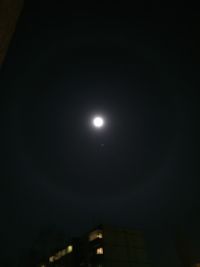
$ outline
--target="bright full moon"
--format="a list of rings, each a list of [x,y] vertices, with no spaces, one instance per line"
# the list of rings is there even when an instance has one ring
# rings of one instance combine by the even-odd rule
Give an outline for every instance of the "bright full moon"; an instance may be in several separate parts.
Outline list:
[[[93,123],[94,127],[98,128],[102,128],[104,125],[104,119],[101,117],[96,117],[93,119]]]

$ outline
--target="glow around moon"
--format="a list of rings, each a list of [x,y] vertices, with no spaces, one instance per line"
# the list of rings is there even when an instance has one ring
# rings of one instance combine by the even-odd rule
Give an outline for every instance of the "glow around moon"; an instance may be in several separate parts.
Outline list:
[[[103,127],[105,123],[103,118],[101,116],[97,116],[93,118],[92,123],[95,128],[102,128]]]

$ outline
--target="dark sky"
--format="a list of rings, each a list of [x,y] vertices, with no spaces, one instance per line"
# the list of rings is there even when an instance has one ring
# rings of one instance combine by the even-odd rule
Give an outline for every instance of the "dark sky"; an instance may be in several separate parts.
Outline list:
[[[64,229],[71,235],[79,234],[102,222],[129,227],[138,227],[146,229],[155,266],[178,266],[174,254],[173,231],[180,227],[190,236],[193,243],[200,237],[200,201],[199,196],[200,186],[198,169],[199,137],[197,133],[199,125],[199,100],[198,96],[200,52],[198,11],[192,6],[166,6],[135,4],[132,8],[116,4],[112,6],[103,2],[98,5],[93,3],[68,5],[60,1],[52,3],[44,1],[27,1],[5,63],[1,71],[1,146],[2,167],[1,172],[1,254],[9,254],[10,248],[14,249],[17,258],[29,246],[39,230],[46,225],[53,225]],[[89,127],[90,117],[97,113],[102,113],[107,120],[106,128],[99,132]]]

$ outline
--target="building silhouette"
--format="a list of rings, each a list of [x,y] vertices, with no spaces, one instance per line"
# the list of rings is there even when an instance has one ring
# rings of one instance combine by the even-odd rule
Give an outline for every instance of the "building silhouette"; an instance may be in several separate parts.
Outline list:
[[[147,257],[146,252],[144,241],[144,237],[142,232],[137,230],[132,230],[117,228],[105,225],[100,225],[91,231],[83,235],[82,237],[70,240],[65,246],[51,255],[47,258],[43,260],[38,267],[81,267],[147,267],[151,267]]]
[[[200,267],[200,254],[196,255],[194,247],[190,239],[184,231],[180,229],[178,229],[176,233],[176,248],[177,254],[179,258],[180,264],[181,267]]]

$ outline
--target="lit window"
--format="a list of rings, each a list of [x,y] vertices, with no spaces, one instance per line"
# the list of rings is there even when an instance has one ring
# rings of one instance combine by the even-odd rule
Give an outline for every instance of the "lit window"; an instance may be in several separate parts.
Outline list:
[[[97,248],[96,253],[96,254],[101,255],[103,254],[103,248],[101,247],[99,248]]]
[[[54,256],[52,256],[49,258],[49,262],[54,262]]]
[[[97,238],[102,239],[103,238],[103,234],[100,232],[98,233],[97,234]]]
[[[67,254],[71,253],[73,250],[73,246],[71,245],[70,244],[67,248]]]
[[[89,236],[89,241],[92,241],[99,238],[100,239],[104,238],[103,237],[102,231],[101,230],[97,230],[92,232],[91,232]]]
[[[47,267],[45,265],[41,265],[40,267]]]
[[[70,244],[67,248],[60,251],[53,256],[49,257],[49,262],[51,262],[51,263],[58,260],[67,254],[71,253],[73,250],[73,246],[71,245]],[[47,266],[43,266],[43,265],[40,267],[45,267]]]
[[[61,251],[61,256],[65,256],[67,252],[66,253],[65,249]]]
[[[53,262],[58,260],[67,254],[72,252],[72,246],[69,246],[65,249],[60,251],[53,256],[52,256],[49,258],[49,262]]]
[[[59,251],[56,256],[57,256],[57,259],[60,259],[63,255],[62,251]]]

